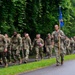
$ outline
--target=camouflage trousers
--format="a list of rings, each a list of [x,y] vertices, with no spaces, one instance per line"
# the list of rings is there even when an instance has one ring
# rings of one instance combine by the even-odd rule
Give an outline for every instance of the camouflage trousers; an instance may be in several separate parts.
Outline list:
[[[46,46],[46,50],[48,57],[48,58],[52,57],[52,46]]]
[[[13,60],[16,62],[17,60],[20,61],[21,59],[20,51],[18,50],[12,50],[11,52]]]
[[[11,50],[8,48],[7,54],[7,58],[10,63],[11,61]]]
[[[8,62],[7,59],[6,55],[7,57],[7,52],[0,52],[0,62],[5,64],[5,66]]]
[[[66,53],[67,55],[71,54],[71,51],[69,47],[65,47]]]
[[[64,61],[64,59],[65,51],[63,47],[60,47],[60,51],[59,52],[59,47],[54,47],[54,48],[56,55],[56,63],[58,64],[63,61]]]
[[[43,58],[43,48],[41,47],[35,47],[36,55],[36,60],[40,59],[39,58],[40,55],[41,59]]]
[[[23,50],[24,52],[24,62],[28,62],[29,56],[29,49],[25,49]]]
[[[74,46],[70,46],[71,48],[71,54],[72,54],[74,50]]]

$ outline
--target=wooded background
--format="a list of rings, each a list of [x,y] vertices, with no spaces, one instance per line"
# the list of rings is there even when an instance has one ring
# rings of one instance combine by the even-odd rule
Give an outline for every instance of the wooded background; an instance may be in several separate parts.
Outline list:
[[[75,0],[0,0],[0,30],[3,34],[6,33],[10,35],[10,37],[13,33],[13,31],[17,31],[22,34],[25,32],[28,32],[32,38],[36,36],[35,35],[36,33],[40,33],[43,37],[46,36],[47,33],[52,33],[52,32],[54,29],[54,25],[60,23],[58,22],[59,10],[59,5],[61,5],[62,9],[63,18],[64,22],[64,27],[62,29],[65,33],[67,36],[71,37],[75,35]]]

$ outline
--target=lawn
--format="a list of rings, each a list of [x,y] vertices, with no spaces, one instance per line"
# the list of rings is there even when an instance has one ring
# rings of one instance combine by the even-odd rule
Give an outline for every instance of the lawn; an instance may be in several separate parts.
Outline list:
[[[5,68],[0,69],[0,75],[16,75],[20,73],[31,71],[42,68],[53,65],[54,63],[55,65],[55,58],[50,58],[52,59],[47,59],[36,62],[34,62],[26,64],[18,65]],[[75,59],[75,55],[68,55],[66,56],[65,57],[65,61],[70,60],[74,60]]]

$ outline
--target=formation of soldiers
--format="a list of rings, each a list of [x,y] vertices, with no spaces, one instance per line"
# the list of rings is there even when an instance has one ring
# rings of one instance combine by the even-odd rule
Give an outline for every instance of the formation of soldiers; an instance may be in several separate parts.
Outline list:
[[[58,25],[55,25],[55,30],[52,34],[48,33],[44,41],[41,37],[41,34],[36,34],[36,36],[33,42],[32,42],[30,37],[28,33],[24,33],[24,35],[22,38],[21,35],[16,32],[14,32],[11,38],[7,35],[9,34],[2,35],[0,32],[0,64],[4,64],[6,68],[9,64],[9,63],[13,63],[11,62],[16,63],[18,60],[19,62],[19,64],[26,63],[27,63],[29,59],[29,55],[30,51],[34,49],[35,51],[36,56],[35,57],[35,61],[38,61],[40,57],[42,60],[44,56],[43,52],[44,54],[44,47],[46,48],[46,52],[45,54],[49,57],[47,58],[51,58],[53,53],[52,54],[53,50],[55,50],[56,58],[56,62],[58,67],[60,60],[59,61],[61,55],[61,64],[63,64],[64,56],[64,54],[72,54],[74,52],[75,48],[75,35],[73,39],[72,37],[70,38],[69,38],[66,36],[65,35],[61,29],[60,31]],[[59,36],[60,38],[60,55],[59,53],[58,46],[59,48],[58,42],[59,40]],[[60,32],[60,36],[59,34]]]

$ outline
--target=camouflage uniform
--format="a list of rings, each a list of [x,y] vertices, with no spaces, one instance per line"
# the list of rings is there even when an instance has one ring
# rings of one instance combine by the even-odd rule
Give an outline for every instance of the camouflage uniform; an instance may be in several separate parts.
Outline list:
[[[70,54],[71,49],[70,46],[70,42],[69,38],[66,38],[64,42],[64,45],[66,52],[67,55]]]
[[[52,55],[52,42],[51,38],[46,37],[45,42],[46,51],[48,55],[48,57],[49,59]]]
[[[16,63],[17,59],[21,62],[19,63],[22,63],[21,55],[20,54],[20,50],[22,47],[22,41],[21,37],[17,36],[16,37],[12,36],[11,39],[11,50],[12,56]]]
[[[6,53],[5,50],[6,48],[7,50],[7,44],[6,40],[4,36],[0,34],[0,59],[1,63],[4,63],[6,67],[8,66],[8,62],[6,56],[7,51]]]
[[[22,42],[23,42],[23,46],[24,56],[24,62],[26,63],[28,61],[29,57],[29,51],[31,47],[31,40],[29,36],[27,37],[23,37]]]
[[[33,46],[35,48],[36,54],[36,62],[38,59],[40,54],[42,60],[43,56],[43,49],[44,43],[43,39],[39,38],[40,39],[35,38],[37,39],[34,39]],[[42,46],[41,47],[41,45],[42,45]]]
[[[63,40],[64,42],[64,36],[65,36],[62,30],[57,30],[59,31],[54,31],[52,34],[52,35],[54,42],[54,48],[56,55],[56,61],[57,65],[60,64],[60,56],[61,58],[61,64],[64,59],[65,50],[64,49],[64,45]],[[61,35],[60,42],[60,52],[59,49],[59,33]]]

